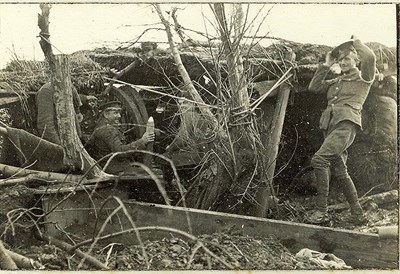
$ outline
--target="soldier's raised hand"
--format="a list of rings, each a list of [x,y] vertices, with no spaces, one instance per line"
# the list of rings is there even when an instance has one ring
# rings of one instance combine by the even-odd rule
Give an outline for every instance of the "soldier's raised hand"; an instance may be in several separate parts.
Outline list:
[[[87,100],[90,101],[97,101],[98,100],[97,97],[90,95],[86,96]]]
[[[325,59],[325,63],[324,64],[330,67],[337,61],[333,58],[332,59],[331,52],[330,50],[326,55]]]

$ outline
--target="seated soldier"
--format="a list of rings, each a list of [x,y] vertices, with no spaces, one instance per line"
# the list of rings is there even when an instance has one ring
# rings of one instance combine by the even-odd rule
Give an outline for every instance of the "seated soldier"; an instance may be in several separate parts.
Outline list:
[[[54,93],[54,89],[50,83],[46,83],[41,87],[37,93],[36,97],[37,113],[37,127],[39,136],[46,140],[59,145],[61,144],[60,137],[58,131],[57,121],[56,114]],[[75,88],[73,90],[73,99],[74,109],[76,114],[75,119],[77,132],[79,137],[81,137],[81,130],[79,124],[82,121],[83,117],[79,110],[79,108],[82,104],[86,104],[90,101],[97,100],[97,98],[93,96],[89,96],[78,94]]]
[[[143,136],[139,139],[130,143],[127,143],[124,135],[119,127],[121,115],[121,103],[117,101],[111,101],[100,106],[101,115],[92,136],[93,146],[93,157],[97,160],[102,160],[98,163],[103,166],[106,164],[109,157],[102,158],[110,153],[123,152],[131,150],[142,150],[146,148],[146,144],[154,141],[154,133],[145,132]],[[105,170],[107,173],[116,174],[120,174],[121,172],[128,173],[132,169],[133,155],[131,154],[125,154],[121,155],[114,157]]]

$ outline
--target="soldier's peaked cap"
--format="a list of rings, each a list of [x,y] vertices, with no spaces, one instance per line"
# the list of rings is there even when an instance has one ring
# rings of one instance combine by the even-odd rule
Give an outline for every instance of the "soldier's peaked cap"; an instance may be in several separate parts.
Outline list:
[[[357,52],[353,45],[353,40],[349,40],[341,44],[334,48],[331,52],[331,57],[335,58],[336,59],[340,59],[346,56],[351,52],[357,54]]]
[[[122,106],[121,102],[117,101],[111,101],[106,103],[105,103],[100,106],[99,109],[102,112],[107,109],[111,108],[116,109],[121,109],[122,107]]]

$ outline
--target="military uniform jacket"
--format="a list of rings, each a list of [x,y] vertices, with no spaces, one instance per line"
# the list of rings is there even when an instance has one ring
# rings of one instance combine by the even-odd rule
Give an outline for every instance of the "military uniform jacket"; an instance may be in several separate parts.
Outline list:
[[[95,129],[93,133],[94,155],[93,155],[95,159],[99,160],[103,157],[111,153],[128,151],[129,150],[141,149],[145,149],[146,147],[145,143],[140,139],[136,141],[126,144],[126,139],[123,133],[117,126],[109,124],[105,119],[101,119]],[[132,157],[128,155],[122,155],[115,157],[106,170],[108,172],[112,173],[116,173],[122,171],[130,165]],[[103,166],[107,160],[100,162]]]
[[[60,138],[58,134],[58,130],[56,114],[55,105],[54,90],[49,82],[41,87],[37,93],[36,97],[37,113],[37,124],[38,134],[43,137],[43,139],[47,140],[56,144],[61,144]],[[76,114],[79,113],[79,108],[82,103],[86,103],[87,99],[85,95],[78,95],[75,90],[73,101]],[[77,131],[80,136],[80,130],[79,123],[76,119]]]
[[[360,59],[360,69],[356,68],[332,80],[325,80],[325,79],[331,67],[324,65],[319,66],[309,86],[310,91],[318,93],[327,92],[327,96],[328,104],[320,119],[320,128],[323,130],[328,130],[336,125],[340,122],[346,120],[350,121],[362,128],[361,113],[363,105],[366,99],[375,76],[375,56],[372,51],[358,40],[353,42]]]

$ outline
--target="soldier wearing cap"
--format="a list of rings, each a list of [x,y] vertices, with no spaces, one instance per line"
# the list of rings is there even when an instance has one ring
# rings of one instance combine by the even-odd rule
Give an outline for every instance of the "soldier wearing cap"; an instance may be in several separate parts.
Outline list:
[[[340,45],[326,55],[325,63],[319,66],[309,85],[309,90],[316,93],[327,93],[328,104],[320,119],[320,126],[324,135],[324,141],[320,148],[313,156],[311,162],[315,174],[317,187],[316,208],[308,217],[308,221],[312,223],[322,223],[328,221],[327,210],[327,202],[329,187],[330,175],[336,178],[350,206],[351,214],[349,221],[356,224],[360,224],[366,222],[363,211],[358,199],[358,195],[354,184],[348,173],[346,164],[347,156],[347,150],[354,140],[357,130],[362,128],[361,119],[361,111],[375,77],[376,58],[372,50],[365,45],[358,39],[353,36],[351,40]],[[340,66],[342,74],[337,78],[330,80],[325,79],[334,63]]]
[[[111,101],[100,106],[101,115],[92,136],[94,148],[93,157],[98,160],[111,153],[140,149],[139,150],[145,149],[147,143],[154,141],[154,133],[145,132],[143,136],[139,139],[127,144],[124,134],[119,128],[121,113],[121,103],[117,101]],[[131,166],[132,158],[128,155],[118,155],[110,162],[105,171],[112,174],[118,174],[122,172],[127,172]],[[104,165],[108,159],[104,159],[100,164]]]
[[[54,89],[50,83],[46,83],[41,87],[37,93],[36,97],[37,113],[37,127],[39,136],[46,140],[60,145],[61,143],[57,125],[54,94]],[[80,138],[81,136],[81,130],[79,124],[82,120],[83,117],[79,110],[79,107],[86,104],[90,101],[97,100],[97,98],[93,96],[87,96],[82,94],[78,94],[75,88],[73,88],[73,99],[74,109],[76,114],[75,118],[76,118],[77,131]]]

